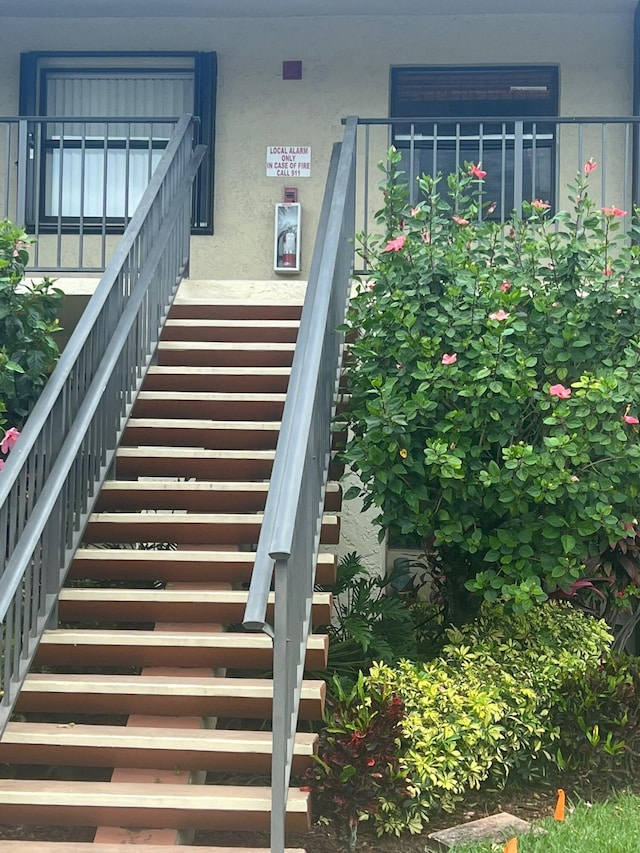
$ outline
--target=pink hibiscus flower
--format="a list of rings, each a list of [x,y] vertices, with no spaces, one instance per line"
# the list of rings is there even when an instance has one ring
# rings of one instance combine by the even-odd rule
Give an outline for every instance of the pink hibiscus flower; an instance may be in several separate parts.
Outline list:
[[[507,319],[511,315],[502,309],[499,310],[499,311],[491,313],[489,316],[490,319],[498,321],[502,321]]]
[[[468,174],[471,176],[481,180],[486,176],[487,172],[481,168],[481,163],[476,164],[478,165],[472,164],[469,168]]]
[[[12,427],[5,433],[4,437],[0,443],[0,452],[7,454],[15,445],[21,433],[16,428]]]
[[[451,365],[457,363],[457,353],[450,354],[446,353],[442,355],[441,363],[444,365]]]
[[[571,395],[571,389],[566,387],[561,384],[556,384],[549,387],[549,393],[553,396],[557,397],[561,399],[568,399]]]
[[[392,251],[396,252],[400,251],[403,247],[406,241],[406,235],[399,235],[397,238],[389,240],[384,250],[382,251],[387,252]]]

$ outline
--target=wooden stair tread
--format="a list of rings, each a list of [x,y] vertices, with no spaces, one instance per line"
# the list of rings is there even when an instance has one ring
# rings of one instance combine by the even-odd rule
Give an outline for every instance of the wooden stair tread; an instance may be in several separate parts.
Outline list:
[[[267,420],[221,420],[194,418],[137,418],[130,418],[124,431],[122,440],[123,446],[168,445],[186,446],[207,449],[270,450],[275,448],[280,428],[280,421]]]
[[[150,513],[120,512],[105,512],[103,513],[93,513],[90,517],[90,522],[106,522],[139,521],[141,525],[150,524],[160,519],[169,523],[175,522],[194,523],[223,524],[262,523],[263,513],[192,513],[176,514],[168,512]],[[336,524],[339,519],[336,515],[324,513],[323,522],[327,524]]]
[[[84,622],[89,620],[125,622],[130,621],[184,621],[202,623],[234,624],[242,621],[248,597],[248,590],[200,590],[196,593],[192,590],[102,588],[89,587],[85,588],[64,588],[59,595],[60,618],[64,621],[77,621]],[[332,617],[332,594],[317,592],[313,594],[311,615],[314,625],[328,625]],[[274,592],[268,598],[267,619],[273,620]]]
[[[99,741],[109,746],[125,746],[129,748],[156,750],[180,749],[205,750],[213,752],[222,750],[242,753],[252,751],[270,754],[272,742],[271,732],[242,730],[165,728],[146,726],[104,726],[98,725],[9,722],[0,742],[0,751],[4,744],[29,743],[50,743],[94,746]],[[300,732],[296,734],[294,750],[300,755],[314,755],[318,734]]]
[[[44,780],[4,780],[0,793],[0,821],[5,822],[8,816],[16,823],[40,823],[34,815],[41,815],[44,822],[55,824],[160,828],[169,826],[175,829],[236,829],[239,816],[246,829],[268,829],[271,793],[269,788],[216,785],[193,785],[158,783],[96,782],[91,783]],[[310,794],[292,787],[287,802],[287,825],[290,831],[304,831],[310,827]]]
[[[228,318],[224,319],[190,318],[178,318],[170,317],[163,328],[192,328],[196,327],[213,328],[224,330],[228,328],[245,328],[250,329],[271,328],[275,329],[286,328],[299,328],[300,322],[296,319],[263,319],[259,318],[249,319]]]
[[[166,676],[133,675],[67,674],[57,675],[41,673],[30,673],[24,683],[23,692],[55,692],[62,689],[91,691],[96,693],[122,691],[139,695],[152,695],[165,693],[210,695],[233,696],[242,695],[271,698],[274,684],[268,679],[182,676],[178,677]],[[324,681],[303,681],[301,694],[303,699],[315,700],[324,694]]]
[[[258,512],[264,509],[269,486],[268,481],[212,481],[204,480],[180,482],[154,479],[133,481],[113,480],[104,482],[95,507],[97,512],[108,510],[113,512],[150,509],[158,510],[182,509],[194,512],[211,512],[222,511],[235,513]],[[337,482],[328,483],[325,494],[325,510],[333,512],[339,511],[341,502],[341,490]]]
[[[225,418],[229,420],[274,422],[282,417],[285,394],[270,394],[235,392],[181,391],[141,391],[137,398],[133,410],[133,420],[158,418],[195,421],[212,418],[216,419]]]
[[[152,542],[168,542],[180,544],[247,544],[257,542],[263,518],[262,513],[214,513],[161,511],[163,512],[113,512],[95,513],[91,515],[85,533],[85,542],[133,541]],[[322,540],[324,544],[336,544],[339,537],[339,518],[332,514],[324,514],[322,522]]]
[[[194,350],[209,351],[213,350],[233,352],[238,350],[250,352],[262,352],[267,351],[293,353],[295,349],[295,343],[262,342],[214,341],[160,341],[158,349],[166,352],[186,350]]]
[[[125,666],[164,666],[225,668],[242,669],[271,668],[273,658],[272,640],[264,634],[228,632],[92,629],[50,629],[44,634],[38,649],[36,662],[41,665]],[[316,634],[310,636],[306,651],[306,669],[318,671],[326,667],[328,652],[328,635]],[[185,620],[187,615],[182,607],[174,615]]]
[[[117,448],[116,457],[116,466],[119,476],[151,476],[192,477],[204,479],[226,479],[235,480],[239,477],[256,480],[270,478],[275,453],[274,448],[275,442],[270,442],[271,446],[265,449],[247,448],[243,450],[218,448],[209,449],[182,447],[165,447],[163,441],[158,440],[157,444],[144,446],[142,442],[137,442],[138,446]]]
[[[255,557],[253,552],[214,550],[149,550],[82,548],[76,552],[70,571],[70,578],[91,577],[162,581],[179,579],[187,581],[214,580],[231,580],[244,583],[250,579]],[[324,552],[318,556],[316,578],[318,583],[331,583],[335,581],[336,567],[336,556]]]
[[[278,393],[286,392],[291,372],[291,367],[231,367],[213,367],[184,365],[176,366],[163,366],[155,365],[150,367],[145,377],[143,385],[143,390],[191,390],[243,392]]]
[[[216,430],[259,431],[280,431],[280,421],[247,421],[179,418],[134,418],[128,419],[127,428],[156,428],[160,430],[187,428],[194,428]]]
[[[300,319],[302,308],[302,301],[264,299],[252,298],[247,300],[243,299],[199,298],[201,299],[181,297],[180,290],[169,312],[169,319],[214,319],[218,320],[233,319],[247,320],[252,319]]]
[[[24,841],[10,841],[2,840],[2,853],[123,853],[123,844],[117,844],[86,842],[48,842],[36,840]],[[143,853],[271,853],[267,848],[227,847],[210,847],[186,845],[168,845],[145,844]],[[303,849],[286,848],[284,853],[306,853]]]
[[[186,318],[180,319],[176,318],[167,320],[162,332],[162,341],[215,341],[292,342],[296,340],[300,324],[297,320],[248,319],[250,320],[232,319],[223,320],[213,319]]]
[[[226,807],[236,810],[255,808],[270,809],[270,788],[260,787],[216,785],[186,785],[129,783],[99,782],[92,783],[51,780],[26,780],[4,779],[0,791],[0,803],[15,803],[40,800],[43,804],[64,803],[78,806],[82,803],[97,805],[106,803],[126,805],[146,804],[148,808],[159,809],[174,807],[182,801],[190,803],[195,809],[215,809],[221,801]],[[309,795],[298,788],[290,788],[288,806],[292,811],[307,812]]]
[[[135,458],[141,455],[147,456],[155,454],[163,458],[170,453],[175,454],[176,459],[182,461],[186,459],[192,459],[200,463],[209,460],[247,460],[251,462],[273,461],[276,451],[272,449],[262,450],[214,449],[179,447],[156,445],[142,446],[136,447],[119,447],[116,453],[116,458]]]
[[[170,728],[146,726],[125,726],[43,723],[9,723],[0,743],[0,761],[11,764],[86,766],[189,771],[199,770],[238,773],[269,774],[272,748],[272,732],[262,731]],[[298,776],[308,768],[316,751],[318,735],[298,732],[294,743],[293,772]]]
[[[178,645],[184,647],[222,649],[230,647],[244,649],[272,650],[272,641],[266,634],[260,633],[209,632],[205,631],[122,630],[106,629],[59,629],[46,630],[41,641],[41,645],[74,645],[78,644],[115,646],[122,645],[156,645],[163,647]],[[319,634],[311,634],[308,641],[308,649],[322,650],[326,647],[327,635]]]
[[[214,716],[230,718],[269,719],[273,695],[273,683],[267,679],[204,677],[189,676],[186,670],[179,676],[65,674],[30,674],[25,681],[17,701],[16,712],[62,713],[80,716],[87,713],[152,714],[159,716],[193,715],[204,717]],[[321,719],[324,710],[325,682],[304,681],[301,693],[300,720]]]
[[[243,401],[252,403],[265,402],[277,402],[284,403],[286,395],[282,393],[236,392],[173,391],[140,391],[136,401],[145,401],[149,400],[156,401],[180,401],[189,403],[202,401],[223,402]]]

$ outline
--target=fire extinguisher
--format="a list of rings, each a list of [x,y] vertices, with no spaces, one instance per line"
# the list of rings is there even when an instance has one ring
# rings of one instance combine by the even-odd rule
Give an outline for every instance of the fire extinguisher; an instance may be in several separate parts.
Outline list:
[[[280,245],[281,267],[295,268],[296,264],[296,233],[294,228],[287,228],[282,234],[280,240]]]

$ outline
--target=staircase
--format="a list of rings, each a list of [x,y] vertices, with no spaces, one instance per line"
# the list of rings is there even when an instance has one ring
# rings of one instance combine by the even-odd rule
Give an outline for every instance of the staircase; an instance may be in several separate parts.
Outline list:
[[[241,631],[247,593],[297,332],[301,306],[176,301],[158,347],[157,363],[150,368],[117,452],[113,475],[105,482],[59,601],[59,626],[46,632],[0,746],[0,835],[2,853],[114,853],[125,844],[143,844],[150,853],[177,849],[221,853],[222,847],[190,847],[196,830],[234,832],[241,847],[243,832],[269,830],[270,790],[271,640],[265,635]],[[292,787],[288,803],[287,830],[298,833],[310,828],[310,793]],[[309,680],[303,683],[300,720],[319,721],[324,708],[324,682]],[[328,486],[321,541],[334,545],[338,540],[339,488]],[[300,774],[311,762],[317,739],[306,725],[296,738],[294,772]],[[326,635],[313,635],[307,645],[307,668],[317,672],[326,664]],[[312,619],[318,626],[330,621],[330,595],[315,594]],[[318,582],[330,583],[336,570],[333,556],[322,554],[317,562]]]

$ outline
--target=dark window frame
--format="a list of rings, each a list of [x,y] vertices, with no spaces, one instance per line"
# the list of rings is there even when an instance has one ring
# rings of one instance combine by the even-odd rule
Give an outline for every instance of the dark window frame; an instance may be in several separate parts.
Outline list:
[[[48,70],[90,73],[128,71],[161,71],[173,70],[172,66],[153,62],[164,58],[191,60],[194,85],[193,113],[197,118],[194,129],[194,143],[207,145],[208,152],[201,166],[193,188],[192,199],[192,234],[209,235],[214,233],[215,138],[216,122],[217,58],[216,52],[172,51],[34,51],[20,54],[20,86],[19,115],[46,118],[46,74]],[[78,233],[81,221],[83,230],[88,233],[103,230],[102,219],[73,217],[61,217],[63,233]],[[39,223],[40,231],[57,230],[58,217],[46,217],[41,208]],[[107,233],[123,233],[122,217],[106,218]],[[123,59],[122,65],[99,64],[101,60]],[[30,200],[32,212],[36,195],[32,178]],[[69,60],[69,64],[46,65],[51,60]],[[42,206],[46,200],[42,185],[38,194]],[[44,161],[40,169],[41,181],[46,181]],[[46,156],[47,145],[42,145],[42,157]],[[89,64],[92,59],[96,59],[96,64]],[[97,148],[104,147],[98,140]]]
[[[390,70],[389,99],[389,115],[394,121],[391,136],[393,144],[400,149],[412,148],[424,151],[468,151],[473,154],[472,135],[465,141],[463,136],[447,142],[447,137],[457,136],[457,120],[472,134],[473,127],[482,124],[484,151],[499,150],[503,142],[490,140],[492,134],[502,134],[509,119],[525,119],[525,136],[535,126],[536,150],[550,149],[550,195],[554,194],[555,182],[557,133],[554,121],[559,112],[559,66],[550,64],[456,66],[426,65],[393,65]],[[514,134],[507,130],[506,152],[513,151]],[[415,119],[404,124],[395,121],[402,118]],[[549,200],[553,206],[556,201],[552,196]],[[507,120],[492,122],[491,118]],[[482,97],[484,87],[488,97]],[[527,123],[527,118],[539,120]],[[437,139],[437,148],[433,141],[434,135]],[[430,90],[435,96],[429,99]],[[420,77],[424,80],[422,91]],[[451,98],[446,97],[449,88]]]

